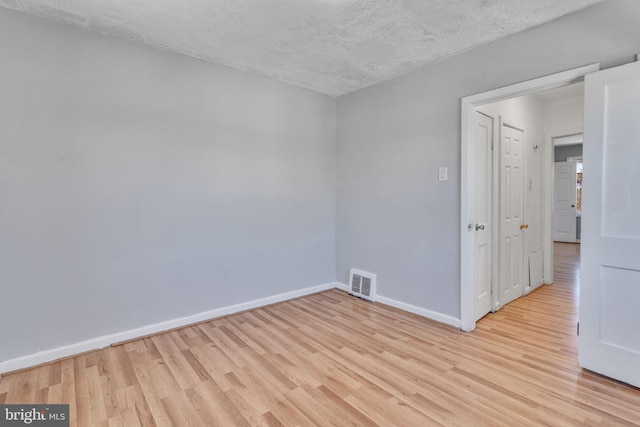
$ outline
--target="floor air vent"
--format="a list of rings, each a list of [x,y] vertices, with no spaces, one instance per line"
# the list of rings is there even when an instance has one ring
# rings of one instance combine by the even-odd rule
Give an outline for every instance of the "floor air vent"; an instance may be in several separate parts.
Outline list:
[[[371,273],[355,269],[351,269],[350,272],[349,289],[349,293],[355,296],[371,301],[375,301],[376,291],[376,275]]]

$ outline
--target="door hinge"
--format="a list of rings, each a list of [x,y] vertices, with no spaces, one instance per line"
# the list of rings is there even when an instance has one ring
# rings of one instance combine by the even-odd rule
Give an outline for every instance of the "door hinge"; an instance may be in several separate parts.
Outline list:
[[[580,330],[579,325],[579,321],[577,324],[577,336],[579,336],[579,328]]]

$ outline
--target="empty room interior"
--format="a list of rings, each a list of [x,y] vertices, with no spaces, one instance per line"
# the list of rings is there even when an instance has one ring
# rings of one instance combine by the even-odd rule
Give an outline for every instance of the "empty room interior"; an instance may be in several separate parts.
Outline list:
[[[428,0],[192,1],[0,0],[0,424],[59,404],[68,426],[426,425],[640,425],[640,222],[640,2],[633,0],[454,1]]]

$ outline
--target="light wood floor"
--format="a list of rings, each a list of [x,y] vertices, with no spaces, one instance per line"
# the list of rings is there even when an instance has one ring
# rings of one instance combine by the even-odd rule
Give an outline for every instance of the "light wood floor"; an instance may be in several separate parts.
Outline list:
[[[640,390],[584,371],[577,366],[577,267],[578,245],[557,244],[556,285],[544,287],[481,320],[476,331],[470,334],[382,305],[356,299],[334,290],[212,321],[5,376],[0,381],[0,403],[70,403],[71,426],[192,426],[297,425],[418,426],[441,425],[482,426],[511,426],[632,425],[640,422]]]

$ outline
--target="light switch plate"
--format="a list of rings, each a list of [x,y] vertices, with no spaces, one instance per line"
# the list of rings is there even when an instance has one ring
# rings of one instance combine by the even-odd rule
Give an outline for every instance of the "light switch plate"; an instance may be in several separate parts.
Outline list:
[[[447,181],[448,177],[447,179],[448,168],[446,167],[440,167],[438,173],[439,181]]]

